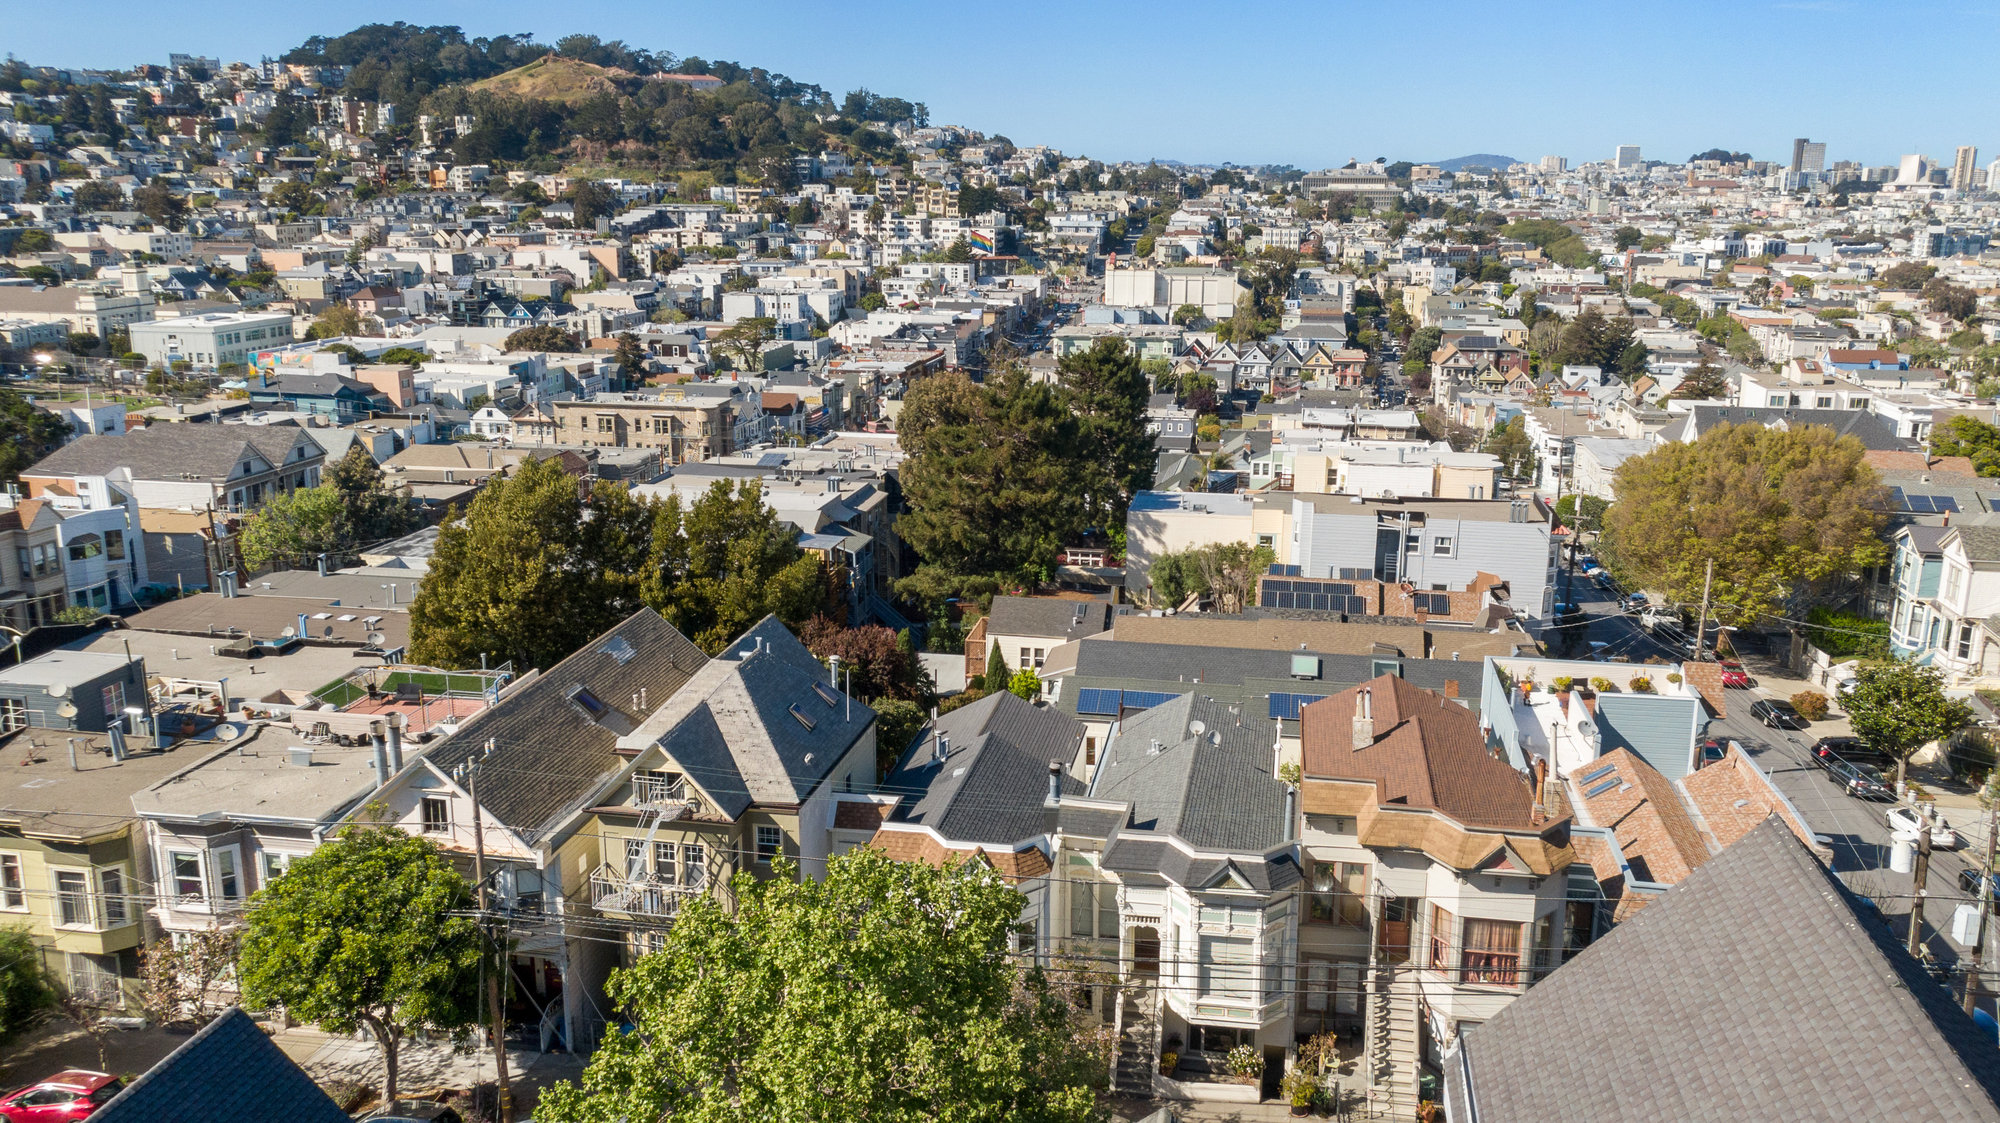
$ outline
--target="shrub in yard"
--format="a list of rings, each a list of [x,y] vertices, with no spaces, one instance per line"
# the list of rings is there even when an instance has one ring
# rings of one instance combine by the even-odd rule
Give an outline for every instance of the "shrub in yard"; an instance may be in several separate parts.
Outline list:
[[[1830,706],[1825,695],[1815,691],[1802,691],[1793,695],[1789,700],[1802,718],[1808,721],[1818,721],[1824,719]]]
[[[1243,1044],[1232,1049],[1227,1055],[1227,1066],[1232,1075],[1246,1083],[1253,1081],[1261,1077],[1265,1063],[1257,1047],[1251,1044]]]

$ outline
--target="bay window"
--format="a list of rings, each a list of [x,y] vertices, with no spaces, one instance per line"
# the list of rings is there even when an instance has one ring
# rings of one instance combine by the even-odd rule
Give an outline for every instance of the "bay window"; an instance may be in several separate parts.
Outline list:
[[[1514,987],[1519,981],[1522,924],[1515,922],[1468,918],[1465,922],[1463,962],[1463,982]]]

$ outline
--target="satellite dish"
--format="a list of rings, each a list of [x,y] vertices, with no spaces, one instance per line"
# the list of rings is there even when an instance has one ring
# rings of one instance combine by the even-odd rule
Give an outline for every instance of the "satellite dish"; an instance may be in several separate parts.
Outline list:
[[[288,639],[296,637],[296,628],[291,625],[287,625],[281,631],[281,637]]]
[[[334,633],[334,627],[330,624],[325,626],[323,633],[324,637],[332,637]]]
[[[1189,726],[1190,733],[1197,737],[1201,735],[1207,730],[1204,722],[1197,720],[1191,722]]]
[[[60,682],[54,682],[45,687],[45,692],[49,697],[60,698],[64,697],[69,693],[69,688],[67,684]]]
[[[59,716],[65,719],[72,719],[77,716],[78,710],[74,703],[65,701],[58,706],[56,711]]]
[[[368,644],[378,647],[385,642],[386,638],[385,634],[380,632],[369,632],[366,637]]]
[[[238,738],[243,732],[242,728],[233,724],[223,723],[216,726],[215,735],[218,740],[225,742],[231,742]]]

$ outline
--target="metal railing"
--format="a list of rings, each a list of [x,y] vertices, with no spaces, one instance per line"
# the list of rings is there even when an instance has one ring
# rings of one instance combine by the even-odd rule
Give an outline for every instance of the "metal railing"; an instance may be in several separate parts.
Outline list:
[[[609,864],[599,866],[590,876],[591,904],[600,910],[672,919],[687,900],[704,894],[709,890],[705,872],[689,883],[671,883],[649,875],[636,878],[623,876]]]

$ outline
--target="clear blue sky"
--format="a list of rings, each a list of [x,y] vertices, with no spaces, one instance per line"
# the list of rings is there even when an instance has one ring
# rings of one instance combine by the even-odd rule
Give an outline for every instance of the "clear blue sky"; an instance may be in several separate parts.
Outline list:
[[[370,21],[460,25],[473,37],[529,31],[545,43],[579,30],[651,49],[764,66],[840,94],[858,86],[928,104],[933,118],[1093,157],[1331,166],[1352,157],[1426,160],[1486,151],[1530,160],[1554,152],[1577,162],[1608,157],[1617,143],[1639,143],[1647,156],[1677,161],[1713,145],[1788,160],[1792,136],[1828,141],[1828,159],[1884,163],[1916,150],[1950,161],[1955,144],[1980,144],[1982,162],[2000,155],[2000,108],[1983,77],[2000,38],[2000,7],[1973,0],[1690,0],[1572,3],[1368,2],[1192,4],[1175,0],[1001,4],[873,2],[866,4],[453,0],[304,4],[294,0],[15,0],[0,27],[0,49],[32,62],[105,67],[163,60],[168,50],[250,60]]]

